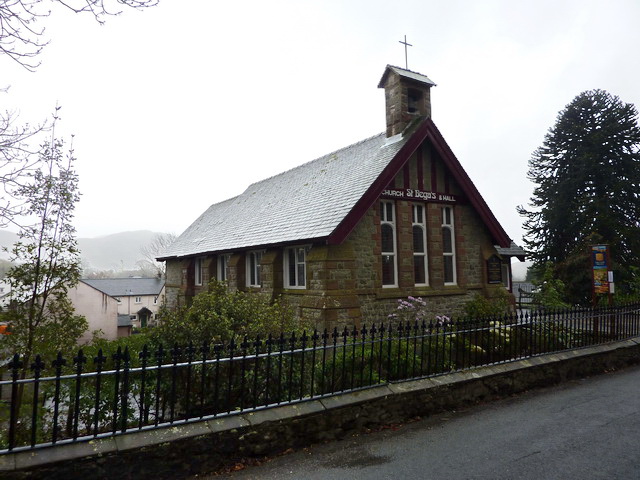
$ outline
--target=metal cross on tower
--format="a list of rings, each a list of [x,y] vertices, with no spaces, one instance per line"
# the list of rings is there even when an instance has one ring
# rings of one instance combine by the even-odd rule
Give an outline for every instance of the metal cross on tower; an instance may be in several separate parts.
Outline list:
[[[399,43],[403,44],[405,49],[405,64],[407,71],[408,69],[407,48],[407,46],[413,46],[412,44],[408,44],[407,42],[406,35],[404,35],[404,41],[399,41]]]

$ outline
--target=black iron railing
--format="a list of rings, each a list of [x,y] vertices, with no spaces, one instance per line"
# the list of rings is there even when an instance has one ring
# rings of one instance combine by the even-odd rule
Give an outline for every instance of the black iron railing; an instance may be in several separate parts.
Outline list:
[[[7,365],[0,386],[0,453],[27,450],[191,422],[339,394],[390,382],[428,377],[570,349],[640,336],[640,304],[634,304],[596,309],[576,309],[488,319],[452,321],[446,319],[435,322],[400,321],[387,325],[265,337],[234,339],[227,343],[178,346],[145,346],[139,353],[119,349],[109,356],[100,351],[88,358],[82,349],[72,358],[66,358],[60,352],[55,360],[48,362],[37,356],[27,363],[16,354]]]

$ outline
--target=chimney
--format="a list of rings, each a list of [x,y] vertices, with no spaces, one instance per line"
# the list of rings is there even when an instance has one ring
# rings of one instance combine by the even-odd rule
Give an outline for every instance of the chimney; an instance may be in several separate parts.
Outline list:
[[[430,87],[437,85],[424,75],[394,66],[388,65],[377,87],[385,89],[387,137],[399,134],[415,119],[421,117],[431,117]]]

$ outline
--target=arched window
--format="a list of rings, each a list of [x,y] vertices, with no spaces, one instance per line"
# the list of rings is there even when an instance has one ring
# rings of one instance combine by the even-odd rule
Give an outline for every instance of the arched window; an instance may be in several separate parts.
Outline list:
[[[382,272],[382,283],[383,287],[392,287],[397,286],[397,266],[396,243],[396,227],[395,220],[394,203],[389,201],[380,201],[381,236]]]
[[[412,221],[413,243],[414,275],[414,281],[416,285],[428,285],[429,281],[428,276],[427,245],[426,232],[426,214],[424,205],[415,203],[412,207]]]
[[[442,240],[444,272],[444,285],[455,285],[457,282],[455,244],[454,215],[452,207],[442,207],[442,213],[443,217],[442,222]]]

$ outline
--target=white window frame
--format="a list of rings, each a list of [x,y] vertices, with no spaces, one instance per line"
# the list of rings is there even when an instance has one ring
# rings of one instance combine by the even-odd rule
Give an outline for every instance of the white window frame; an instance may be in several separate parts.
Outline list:
[[[229,260],[232,254],[224,254],[218,256],[217,267],[216,277],[218,281],[227,281],[227,271]]]
[[[137,304],[141,304],[142,302],[142,297],[140,296],[135,296],[134,299],[134,303]]]
[[[158,301],[159,297],[158,296],[154,296],[153,304],[156,305],[158,304]]]
[[[261,279],[261,265],[260,267],[261,260],[264,250],[256,250],[252,251],[248,251],[246,255],[246,287],[254,287],[258,288],[262,286]],[[251,279],[252,273],[255,278],[255,282],[253,284]],[[252,263],[254,263],[253,268],[253,273],[252,270]]]
[[[502,282],[504,287],[509,291],[511,291],[511,281],[509,273],[510,267],[509,263],[502,262],[501,266],[502,276]]]
[[[194,264],[194,286],[203,286],[204,261],[204,257],[196,257]]]
[[[307,260],[307,256],[310,246],[299,246],[295,246],[284,248],[283,275],[285,288],[292,289],[306,289],[307,265],[306,267]],[[293,282],[291,281],[290,268],[290,253],[293,252],[295,257],[294,276]],[[302,267],[303,273],[302,284],[300,284],[298,276],[299,276],[299,267]],[[303,256],[302,261],[300,261],[299,255],[301,252]]]
[[[398,284],[397,244],[396,225],[396,214],[395,203],[392,201],[381,200],[380,205],[381,242],[381,256],[383,260],[385,256],[391,256],[393,259],[393,283],[385,284],[384,281],[384,259],[382,262],[382,274],[381,279],[383,288],[396,288]],[[392,230],[393,250],[391,251],[383,251],[382,232],[382,228],[386,225],[390,226]]]
[[[115,297],[116,300],[118,305],[122,304],[122,302],[121,297]]]
[[[426,216],[427,210],[425,204],[412,204],[412,240],[413,238],[413,228],[419,227],[422,231],[422,238],[424,250],[423,252],[419,252],[413,251],[414,263],[414,273],[415,271],[415,261],[416,257],[422,257],[424,266],[424,277],[425,281],[421,283],[415,282],[416,286],[429,286],[428,250],[427,245],[427,231]],[[421,219],[417,212],[421,211]]]
[[[454,209],[450,206],[444,206],[442,209],[442,231],[448,230],[450,232],[451,242],[451,252],[444,252],[444,240],[442,245],[443,251],[443,275],[444,285],[457,285],[457,275],[455,235],[454,218]],[[448,257],[452,258],[452,281],[448,282],[446,280],[446,266],[445,259]]]

